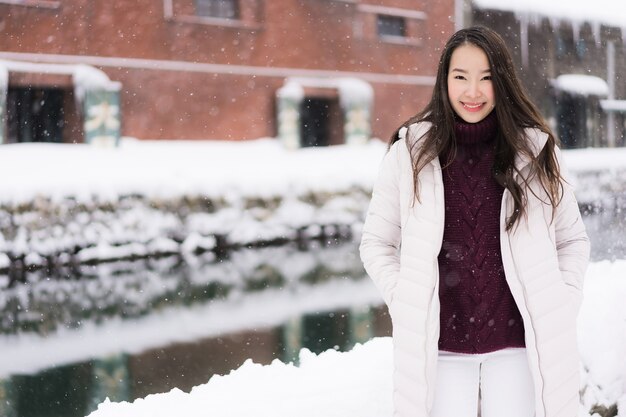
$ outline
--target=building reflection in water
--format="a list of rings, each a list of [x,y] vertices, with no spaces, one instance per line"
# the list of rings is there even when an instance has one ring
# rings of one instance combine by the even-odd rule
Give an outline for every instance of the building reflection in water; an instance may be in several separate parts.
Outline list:
[[[55,285],[46,284],[46,291],[31,286],[29,314],[24,314],[17,295],[12,300],[12,288],[7,289],[9,302],[5,303],[5,315],[19,319],[5,325],[4,333],[13,336],[44,323],[39,331],[53,337],[57,328],[80,328],[80,323],[89,317],[103,323],[126,316],[125,321],[141,320],[170,309],[172,319],[164,320],[162,333],[171,333],[147,348],[126,348],[125,340],[118,341],[121,353],[101,355],[59,366],[52,361],[45,371],[33,373],[14,372],[0,377],[0,415],[8,417],[64,417],[85,416],[107,397],[112,401],[130,400],[178,388],[187,392],[194,386],[206,383],[213,375],[224,375],[239,367],[248,359],[267,365],[275,359],[297,363],[298,352],[304,347],[317,354],[328,349],[347,350],[374,337],[390,335],[391,327],[386,308],[381,306],[376,290],[366,276],[356,253],[356,243],[303,251],[292,248],[277,248],[234,254],[227,260],[212,260],[194,264],[164,261],[165,268],[146,277],[146,264],[115,268],[110,265],[103,269],[109,276],[102,277],[93,269],[91,277],[57,282],[58,293],[53,297]],[[188,324],[188,312],[199,306],[211,310],[212,306],[222,306],[222,317],[195,317],[200,321],[210,322],[213,329],[224,328],[224,332],[198,331],[197,337],[182,334]],[[79,309],[73,300],[87,300],[82,291],[99,302],[100,308],[92,308],[84,301]],[[267,314],[263,325],[245,326],[246,322],[255,323],[255,317]],[[174,321],[180,316],[180,331],[166,321]],[[94,297],[94,287],[104,292],[102,298]],[[51,280],[39,277],[30,281],[47,282]],[[111,337],[125,337],[123,332]],[[140,287],[151,281],[151,287]],[[31,319],[34,312],[38,320]]]

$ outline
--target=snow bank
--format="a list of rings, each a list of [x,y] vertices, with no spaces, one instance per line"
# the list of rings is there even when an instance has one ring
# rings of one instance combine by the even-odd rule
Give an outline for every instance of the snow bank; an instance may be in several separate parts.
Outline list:
[[[105,400],[90,417],[131,417],[184,415],[188,417],[213,415],[235,417],[331,417],[335,416],[386,417],[392,414],[391,397],[392,347],[390,338],[378,338],[345,353],[327,351],[317,356],[304,349],[300,355],[300,367],[275,361],[271,365],[263,366],[248,361],[227,376],[215,376],[206,384],[195,387],[189,394],[175,389],[168,393],[151,395],[133,402],[112,403]],[[590,265],[584,290],[585,296],[579,319],[579,335],[583,366],[583,396],[580,416],[589,416],[589,410],[596,405],[626,404],[626,363],[623,359],[626,348],[626,334],[623,330],[626,320],[626,260],[612,263],[602,262]]]
[[[391,416],[391,372],[392,366],[391,343],[388,338],[379,338],[362,345],[358,345],[349,353],[342,353],[330,350],[317,356],[306,350],[301,351],[299,368],[276,360],[270,366],[263,366],[247,361],[236,371],[224,377],[213,377],[209,384],[196,387],[188,394],[176,389],[165,395],[152,395],[143,400],[137,400],[133,404],[104,402],[90,417],[113,416],[117,417],[132,416],[136,417],[145,416],[157,417],[162,416],[183,415],[187,417],[212,415],[217,416],[244,417],[344,417],[348,416],[371,417]]]
[[[265,139],[237,142],[215,141],[141,141],[125,139],[119,149],[104,149],[81,144],[15,144],[3,146],[0,156],[0,175],[11,180],[0,183],[0,204],[15,205],[29,202],[41,195],[57,200],[72,197],[79,201],[90,200],[95,196],[104,201],[117,200],[120,196],[147,195],[165,200],[188,195],[228,198],[232,196],[267,197],[317,190],[329,192],[344,190],[352,186],[371,186],[385,148],[381,142],[375,141],[364,147],[342,146],[288,151],[275,139]]]
[[[126,138],[121,147],[114,149],[103,149],[80,144],[16,144],[3,146],[0,155],[0,175],[8,180],[0,183],[0,206],[19,206],[43,197],[58,201],[71,197],[79,201],[116,201],[125,196],[144,195],[163,200],[197,195],[227,199],[236,196],[255,198],[271,198],[278,195],[301,194],[314,190],[331,193],[342,192],[354,186],[370,190],[387,145],[376,139],[363,146],[342,145],[329,147],[287,150],[276,139],[262,139],[240,142],[212,141],[139,141]],[[585,171],[626,170],[626,148],[611,149],[589,149],[564,152],[566,163],[574,174]]]

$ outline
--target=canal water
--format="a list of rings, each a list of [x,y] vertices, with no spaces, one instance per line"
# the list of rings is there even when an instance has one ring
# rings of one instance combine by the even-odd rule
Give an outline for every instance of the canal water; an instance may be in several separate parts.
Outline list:
[[[25,282],[8,285],[8,279],[0,278],[5,284],[0,296],[0,417],[84,417],[108,396],[112,401],[131,400],[177,387],[187,392],[195,385],[206,383],[211,376],[227,374],[249,358],[258,363],[268,364],[274,359],[297,362],[297,353],[303,347],[317,353],[329,349],[346,350],[373,337],[390,335],[390,321],[374,286],[366,276],[359,259],[357,242],[313,242],[307,247],[286,246],[233,252],[218,260],[212,253],[185,259],[175,257],[82,267],[77,270],[58,270],[53,276],[41,271],[28,274]],[[592,261],[626,259],[626,221],[622,212],[590,214],[584,218],[592,243]]]

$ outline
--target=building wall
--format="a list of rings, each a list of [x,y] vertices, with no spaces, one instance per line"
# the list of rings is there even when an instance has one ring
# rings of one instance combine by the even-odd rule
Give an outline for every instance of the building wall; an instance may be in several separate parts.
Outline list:
[[[372,136],[386,138],[402,121],[418,111],[429,98],[440,48],[453,31],[454,0],[435,2],[423,0],[299,0],[240,0],[240,21],[194,17],[193,1],[189,0],[139,0],[131,2],[97,2],[85,0],[41,1],[29,2],[35,7],[0,2],[0,58],[7,58],[62,63],[88,63],[105,71],[113,81],[121,81],[122,134],[142,138],[167,139],[246,139],[276,135],[276,92],[288,77],[356,76],[370,82],[374,90]],[[404,41],[379,39],[376,30],[376,15],[388,13],[406,15],[408,38]],[[407,75],[408,79],[401,79],[396,75]]]
[[[599,39],[595,38],[591,24],[584,24],[578,28],[566,21],[556,22],[545,19],[537,19],[530,23],[521,22],[513,12],[473,9],[472,23],[485,25],[494,29],[504,38],[513,56],[518,74],[531,97],[556,132],[560,115],[558,105],[562,93],[553,88],[550,81],[563,74],[581,74],[597,76],[608,82],[607,65],[607,42],[612,41],[615,45],[615,69],[616,73],[615,98],[622,100],[626,99],[626,84],[622,81],[626,76],[626,46],[619,28],[601,27]],[[607,114],[600,107],[599,100],[607,97],[577,97],[586,104],[586,118],[582,121],[576,147],[593,146],[605,146],[607,142]],[[617,113],[615,117],[617,145],[624,145],[625,118],[623,113]],[[522,33],[523,27],[527,27],[528,45],[527,63],[523,58]]]

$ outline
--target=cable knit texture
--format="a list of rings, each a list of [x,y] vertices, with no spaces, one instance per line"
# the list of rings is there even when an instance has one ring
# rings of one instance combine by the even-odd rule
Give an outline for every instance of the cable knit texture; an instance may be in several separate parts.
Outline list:
[[[492,174],[497,128],[496,114],[492,112],[488,117],[475,124],[458,121],[455,126],[457,152],[450,164],[446,164],[452,155],[442,155],[443,176],[445,203],[445,222],[442,248],[438,258],[440,274],[439,298],[441,304],[439,350],[466,353],[485,353],[509,347],[524,347],[524,329],[522,319],[505,279],[501,255],[499,221],[503,187],[495,181]]]

